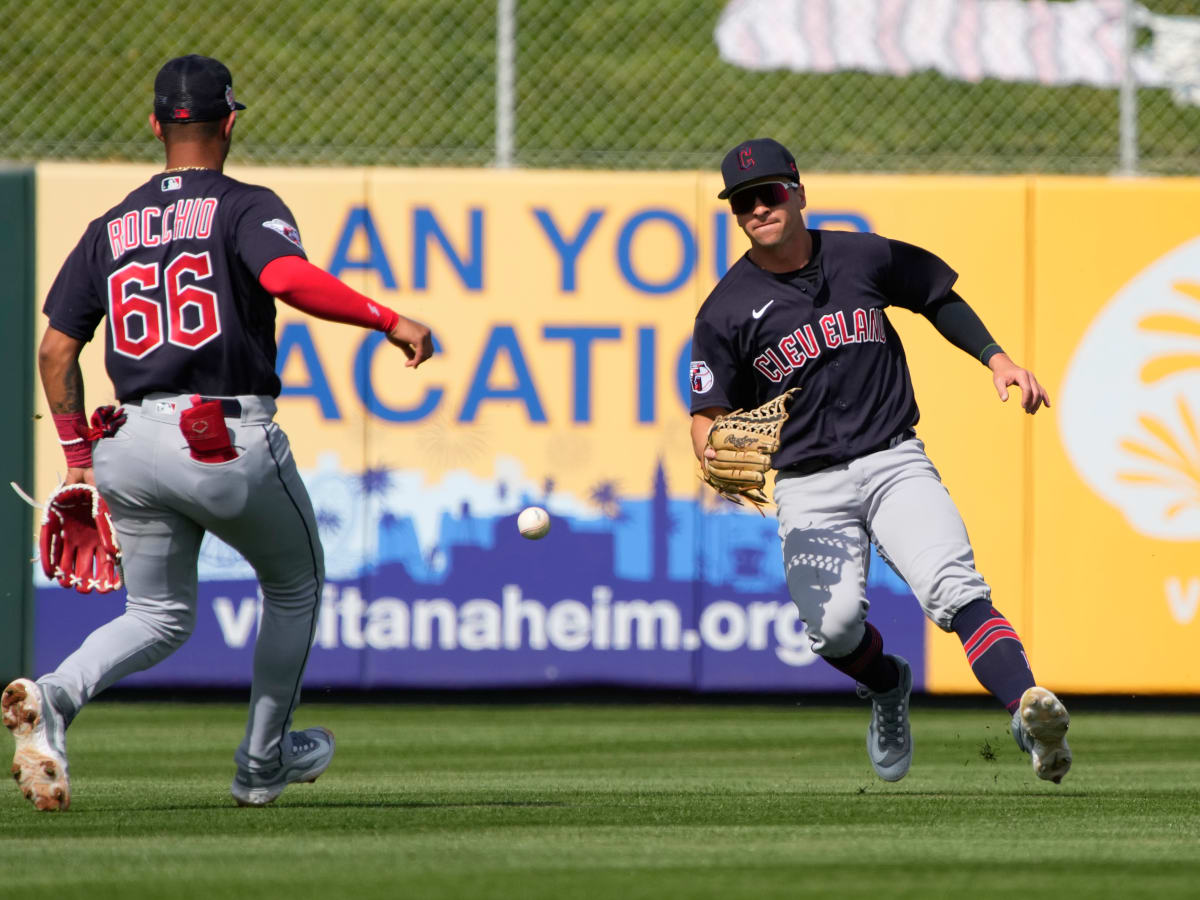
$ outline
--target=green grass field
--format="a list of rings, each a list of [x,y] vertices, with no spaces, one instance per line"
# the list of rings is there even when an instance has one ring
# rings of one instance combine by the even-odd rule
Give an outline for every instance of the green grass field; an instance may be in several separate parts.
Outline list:
[[[232,752],[243,727],[243,708],[231,705],[98,703],[83,713],[70,732],[73,808],[64,814],[37,814],[11,787],[0,798],[0,841],[6,862],[0,897],[251,897],[514,897],[729,898],[752,897],[1195,897],[1200,878],[1200,717],[1190,714],[1075,713],[1071,734],[1077,766],[1061,787],[1037,781],[1008,735],[1004,716],[988,709],[920,709],[913,715],[916,755],[911,775],[894,786],[876,780],[864,757],[865,707],[545,704],[481,706],[307,704],[296,724],[326,724],[339,738],[336,762],[315,785],[294,785],[269,809],[236,809],[228,793]]]

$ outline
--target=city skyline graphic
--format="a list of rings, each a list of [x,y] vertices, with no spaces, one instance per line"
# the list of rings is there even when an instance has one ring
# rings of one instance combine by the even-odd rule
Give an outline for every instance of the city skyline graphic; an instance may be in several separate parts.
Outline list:
[[[305,684],[334,687],[534,687],[542,685],[606,685],[710,691],[843,691],[854,684],[813,655],[785,586],[776,521],[697,493],[690,497],[671,496],[661,460],[647,474],[644,494],[623,491],[616,482],[600,480],[585,497],[566,496],[551,482],[532,482],[516,461],[499,461],[493,480],[452,472],[436,484],[421,484],[421,473],[378,469],[348,473],[329,457],[303,476],[310,490],[326,556],[327,579]],[[191,640],[171,658],[126,682],[145,685],[247,684],[260,599],[252,571],[235,551],[208,536],[202,549],[198,623]],[[924,617],[906,585],[873,551],[868,583],[872,619],[888,638],[888,649],[911,660],[919,685],[924,679]],[[38,589],[39,613],[35,646],[39,672],[52,667],[119,608],[43,584]],[[519,535],[515,517],[525,505],[545,505],[554,523],[546,538],[534,542]]]

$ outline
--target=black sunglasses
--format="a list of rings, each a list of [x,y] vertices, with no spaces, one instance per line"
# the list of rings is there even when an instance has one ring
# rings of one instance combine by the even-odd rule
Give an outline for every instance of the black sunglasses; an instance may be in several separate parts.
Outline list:
[[[760,202],[768,207],[774,207],[786,202],[788,195],[788,189],[798,187],[797,183],[787,182],[769,182],[752,186],[738,191],[730,195],[729,200],[732,213],[739,215],[751,212],[757,207]]]

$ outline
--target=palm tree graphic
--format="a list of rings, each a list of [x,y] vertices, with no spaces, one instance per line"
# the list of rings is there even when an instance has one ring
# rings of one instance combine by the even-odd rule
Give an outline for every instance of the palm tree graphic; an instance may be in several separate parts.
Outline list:
[[[614,481],[606,480],[600,482],[592,488],[590,498],[608,518],[617,518],[621,512],[617,485]]]

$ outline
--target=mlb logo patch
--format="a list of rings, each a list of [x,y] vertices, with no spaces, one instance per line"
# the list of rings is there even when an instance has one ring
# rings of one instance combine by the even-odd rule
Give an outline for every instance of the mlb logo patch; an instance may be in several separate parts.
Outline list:
[[[707,392],[712,388],[714,381],[714,376],[705,361],[691,361],[690,366],[690,372],[689,376],[692,393],[702,394]]]
[[[262,223],[264,227],[276,232],[303,251],[304,249],[302,245],[298,229],[293,225],[281,219],[276,218]]]
[[[177,175],[164,178],[161,183],[161,191],[165,192],[179,190],[182,186],[182,177]]]
[[[164,400],[158,400],[155,405],[155,409],[156,413],[163,415],[173,414],[176,410],[176,404],[174,401]]]

